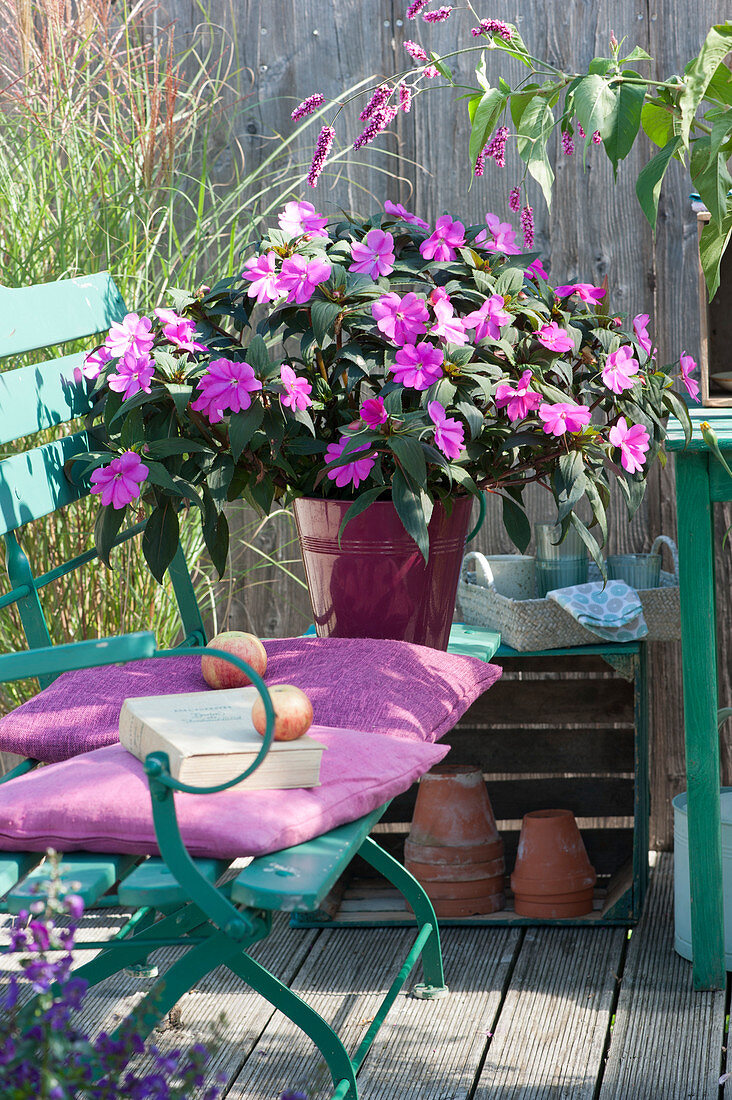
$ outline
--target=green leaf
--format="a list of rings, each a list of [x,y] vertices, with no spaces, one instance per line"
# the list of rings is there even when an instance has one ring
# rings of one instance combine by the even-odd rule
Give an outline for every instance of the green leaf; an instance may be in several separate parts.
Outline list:
[[[249,443],[254,433],[261,425],[264,414],[263,405],[258,401],[254,401],[248,409],[231,414],[229,422],[229,443],[232,456],[235,462],[237,462],[247,444]]]
[[[551,192],[554,176],[547,153],[547,142],[555,123],[553,112],[543,97],[536,96],[527,105],[522,115],[517,134],[517,148],[522,160],[527,164],[528,171],[540,186],[548,209],[551,204]]]
[[[709,210],[713,221],[720,225],[726,215],[728,190],[732,187],[732,177],[727,169],[724,152],[711,156],[711,139],[706,136],[694,140],[690,164],[691,178],[704,203]]]
[[[110,554],[114,541],[123,523],[127,508],[116,509],[110,505],[101,507],[97,515],[94,530],[94,541],[100,560],[111,569]]]
[[[427,479],[427,473],[424,453],[421,445],[415,437],[394,435],[388,438],[388,443],[398,463],[406,473],[411,481],[415,482],[419,487],[424,487]]]
[[[603,577],[607,577],[606,566],[601,554],[600,549],[596,541],[585,525],[573,511],[569,517],[570,522],[577,532],[592,556],[600,571]]]
[[[727,106],[732,106],[732,73],[725,63],[719,64],[707,86],[705,97],[708,100],[715,100]]]
[[[524,263],[520,269],[512,268],[501,272],[495,282],[495,288],[493,292],[505,296],[514,296],[522,290],[524,278]]]
[[[210,526],[204,526],[203,531],[206,548],[220,579],[225,571],[228,556],[229,536],[228,520],[222,511]]]
[[[581,79],[574,90],[574,103],[577,116],[586,133],[586,140],[590,141],[592,133],[599,131],[604,140],[611,133],[615,125],[619,98],[617,90],[611,88],[607,80],[597,74],[591,74]]]
[[[178,358],[169,352],[159,348],[155,348],[152,353],[156,364],[165,372],[171,374],[178,369],[180,363]]]
[[[120,435],[120,443],[123,448],[130,449],[133,445],[144,441],[144,420],[141,412],[138,408],[130,411],[123,423]]]
[[[720,280],[720,266],[722,257],[727,247],[732,231],[732,211],[729,211],[723,220],[721,225],[710,220],[704,227],[699,243],[700,259],[706,282],[709,300],[713,298],[719,286]]]
[[[264,338],[261,335],[257,334],[253,336],[245,350],[245,360],[254,370],[257,375],[265,375],[272,369],[272,364]]]
[[[516,501],[509,497],[502,496],[503,521],[506,531],[514,544],[523,555],[531,539],[531,526],[524,510]]]
[[[669,413],[675,416],[682,425],[685,437],[685,444],[688,445],[691,441],[693,429],[687,405],[680,396],[670,389],[663,392],[663,404]]]
[[[662,181],[671,159],[681,144],[681,137],[675,136],[646,164],[639,174],[636,184],[636,193],[642,209],[654,233],[656,226],[658,205]]]
[[[153,458],[161,458],[176,455],[199,453],[212,453],[211,448],[206,445],[193,440],[175,437],[153,440],[147,444],[146,454]]]
[[[143,390],[138,391],[137,393],[123,401],[106,424],[108,430],[120,419],[125,416],[133,409],[158,400],[167,393],[166,387],[158,384],[152,386],[151,392],[148,393]],[[107,402],[109,405],[109,397]]]
[[[668,105],[663,105],[661,101],[651,100],[643,104],[641,115],[641,123],[644,131],[651,141],[662,149],[674,135],[674,114]]]
[[[684,77],[684,87],[678,102],[680,113],[680,139],[688,149],[691,127],[698,107],[705,95],[707,88],[721,63],[732,48],[732,24],[728,23],[714,26],[710,29],[699,53],[685,72]]]
[[[421,552],[426,563],[428,559],[429,549],[429,540],[427,524],[422,496],[408,482],[398,469],[392,478],[392,498],[398,515],[407,533],[413,538]]]
[[[496,88],[490,88],[482,95],[471,113],[471,132],[469,142],[469,155],[472,167],[474,168],[479,155],[491,136],[501,112],[506,104],[506,97]]]
[[[652,61],[652,57],[642,48],[636,45],[628,56],[620,61],[622,65],[638,61]]]
[[[647,89],[646,85],[624,84],[620,86],[616,110],[612,118],[612,124],[607,135],[603,134],[603,145],[617,175],[617,164],[626,157],[632,148],[640,126],[642,110]],[[624,75],[638,76],[639,74],[626,72]]]
[[[316,341],[320,347],[324,346],[328,338],[333,339],[333,328],[335,321],[343,307],[338,303],[322,300],[315,300],[310,303],[311,320]]]
[[[540,92],[539,85],[535,83],[530,83],[524,87],[523,91],[515,91],[511,94],[510,101],[510,110],[513,123],[516,130],[518,130],[521,119],[525,110],[528,105]]]
[[[177,550],[179,543],[179,527],[178,518],[172,502],[166,501],[163,505],[155,508],[148,519],[142,537],[142,550],[150,570],[157,581],[162,584],[164,575]]]

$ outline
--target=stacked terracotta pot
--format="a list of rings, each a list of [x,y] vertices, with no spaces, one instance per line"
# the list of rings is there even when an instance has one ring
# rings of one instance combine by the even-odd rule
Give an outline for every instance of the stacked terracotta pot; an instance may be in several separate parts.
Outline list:
[[[405,843],[405,866],[423,884],[438,917],[464,917],[491,913],[505,907],[505,867],[503,841],[499,835],[481,770],[467,766],[443,765],[433,769],[422,777],[409,836]]]
[[[573,814],[570,810],[554,809],[537,811],[526,814],[523,819],[515,867],[511,879],[511,887],[515,895],[515,914],[528,917],[547,918],[577,917],[591,913],[593,906],[593,890],[596,880],[596,873],[590,863]]]

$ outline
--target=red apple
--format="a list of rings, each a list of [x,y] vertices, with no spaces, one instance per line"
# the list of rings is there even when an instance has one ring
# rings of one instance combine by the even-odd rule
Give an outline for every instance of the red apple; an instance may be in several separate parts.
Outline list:
[[[274,741],[288,741],[298,738],[307,732],[313,722],[313,706],[307,695],[298,687],[291,685],[273,685],[269,689],[275,712]],[[266,719],[263,698],[257,697],[252,708],[252,721],[258,733],[264,737],[266,727]]]
[[[262,643],[254,634],[238,631],[225,631],[218,634],[208,643],[208,647],[220,649],[232,654],[250,665],[260,676],[264,676],[267,663],[267,653]],[[201,662],[202,675],[208,686],[215,689],[237,688],[249,685],[251,681],[249,677],[237,667],[221,658],[210,656],[203,656]]]

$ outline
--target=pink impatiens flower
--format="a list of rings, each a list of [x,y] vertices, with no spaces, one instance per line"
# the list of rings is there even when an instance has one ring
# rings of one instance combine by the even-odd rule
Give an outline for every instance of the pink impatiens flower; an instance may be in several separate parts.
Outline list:
[[[420,342],[415,345],[408,344],[399,349],[396,353],[396,365],[389,368],[394,376],[394,381],[419,391],[426,390],[443,376],[442,364],[444,360],[444,356],[441,350],[426,342]]]
[[[389,292],[372,304],[372,314],[381,333],[398,345],[413,342],[419,336],[424,334],[429,320],[429,314],[425,301],[412,292],[407,293],[402,299],[395,292]]]
[[[511,323],[512,315],[503,309],[504,299],[502,295],[492,295],[482,303],[479,309],[463,317],[463,324],[466,329],[475,328],[475,338],[476,342],[488,337],[493,340],[500,340],[500,329]]]
[[[617,423],[609,430],[609,440],[612,445],[619,448],[621,452],[621,465],[630,473],[641,471],[646,459],[646,454],[649,449],[649,435],[645,427],[638,425],[629,426],[625,418],[621,416]]]
[[[464,448],[464,428],[457,419],[447,417],[445,408],[436,400],[428,403],[428,414],[435,425],[434,440],[437,447],[450,459],[458,459]]]
[[[352,255],[354,262],[350,265],[349,270],[356,273],[367,274],[373,279],[390,274],[393,269],[395,261],[394,246],[394,239],[391,233],[376,228],[369,231],[364,242],[353,242],[351,246]]]
[[[388,414],[386,410],[383,398],[379,396],[378,397],[365,399],[360,406],[359,412],[361,420],[372,430],[376,430],[388,420]]]
[[[601,287],[596,287],[591,284],[585,283],[566,284],[556,288],[556,295],[559,297],[567,297],[576,293],[583,302],[592,303],[599,301],[606,294],[606,290]]]
[[[601,372],[603,384],[615,394],[620,394],[624,391],[631,388],[639,379],[637,372],[640,365],[633,355],[633,349],[627,344],[614,352],[609,354]]]
[[[640,314],[633,318],[632,324],[637,340],[641,347],[651,359],[655,356],[655,349],[653,349],[652,341],[647,330],[647,326],[650,318],[648,314]]]
[[[542,326],[535,334],[540,343],[549,350],[560,354],[574,349],[574,343],[568,332],[557,324],[557,322],[552,321]]]
[[[191,352],[208,350],[205,345],[194,340],[196,324],[194,320],[181,317],[172,309],[156,309],[155,314],[163,324],[163,332],[167,340],[181,350]]]
[[[222,420],[225,411],[239,412],[248,409],[251,404],[251,393],[262,389],[262,383],[256,378],[253,366],[243,361],[234,361],[224,358],[210,361],[207,370],[198,382],[201,394],[195,402],[190,405],[192,409],[203,413],[212,424]]]
[[[280,370],[280,377],[286,392],[280,396],[281,404],[293,410],[303,410],[312,404],[311,394],[312,386],[305,378],[297,376],[293,368],[286,364],[282,364]]]
[[[516,232],[510,223],[503,223],[497,215],[489,213],[484,217],[489,230],[483,230],[475,237],[475,244],[480,245],[488,251],[497,252],[509,255],[515,255],[520,254],[522,250],[516,243]]]
[[[548,274],[544,269],[540,259],[535,259],[525,271],[525,275],[530,278],[535,277],[540,277],[545,280],[549,278]]]
[[[454,308],[444,288],[436,288],[430,295],[430,299],[436,319],[431,329],[431,335],[443,338],[446,342],[461,345],[465,344],[468,339],[462,320],[455,316]]]
[[[122,455],[114,459],[109,465],[97,468],[91,474],[91,493],[101,495],[101,502],[105,507],[111,504],[114,509],[121,509],[140,496],[141,486],[149,474],[149,467],[142,462],[139,455],[133,451],[125,451]]]
[[[544,423],[543,429],[545,433],[560,436],[567,432],[574,433],[579,431],[590,422],[592,414],[588,407],[571,403],[559,403],[551,404],[545,403],[539,406],[539,417]]]
[[[530,370],[525,370],[514,387],[506,383],[500,383],[497,387],[495,393],[495,401],[497,409],[507,408],[507,415],[512,422],[524,419],[528,413],[537,409],[544,400],[541,394],[530,389],[530,384],[533,376]]]
[[[276,301],[283,292],[279,285],[279,277],[275,268],[277,256],[273,250],[264,254],[251,258],[245,262],[241,277],[250,283],[246,294],[261,304],[270,301]]]
[[[352,460],[331,469],[326,469],[326,475],[330,480],[334,480],[337,486],[341,488],[351,483],[355,488],[368,477],[375,463],[376,454],[372,451],[365,455],[358,457],[359,452],[368,451],[369,444],[365,443],[354,447],[347,457],[352,456]],[[325,456],[328,463],[332,463],[341,457],[346,446],[350,442],[350,437],[342,436],[339,442],[332,443],[326,448]]]
[[[280,229],[290,237],[305,235],[327,237],[327,218],[317,213],[313,205],[308,202],[289,201],[278,215],[278,222]]]
[[[465,226],[459,221],[453,221],[449,215],[443,215],[436,220],[434,233],[420,244],[420,252],[424,259],[445,262],[454,260],[457,256],[456,249],[465,245]]]
[[[123,395],[125,401],[140,391],[151,392],[151,382],[155,368],[154,362],[147,353],[139,357],[128,351],[119,361],[116,366],[116,373],[108,375],[107,382],[110,389]]]
[[[128,351],[138,358],[148,354],[154,343],[154,336],[151,332],[152,322],[148,317],[141,317],[137,313],[126,314],[122,322],[116,322],[112,323],[104,346],[108,349],[113,358],[123,357]]]
[[[399,203],[394,203],[387,199],[384,204],[384,209],[386,213],[400,220],[426,230],[430,228],[427,222],[415,215],[407,211],[405,207]]]
[[[690,375],[697,369],[697,365],[693,357],[684,352],[680,357],[681,380],[690,396],[693,400],[697,400],[699,395],[699,383]]]
[[[81,367],[75,368],[74,375],[76,382],[80,381],[83,376],[90,380],[96,379],[105,365],[110,362],[113,357],[108,348],[104,344],[87,355],[84,359]]]
[[[288,301],[303,304],[309,301],[317,286],[330,277],[332,268],[330,262],[316,257],[309,261],[303,256],[296,254],[287,258],[283,262],[279,280],[279,287],[287,293]]]

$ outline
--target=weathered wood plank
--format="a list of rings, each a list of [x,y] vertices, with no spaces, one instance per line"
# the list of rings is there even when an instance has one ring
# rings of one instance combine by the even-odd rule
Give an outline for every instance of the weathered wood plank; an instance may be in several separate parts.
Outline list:
[[[610,1022],[615,982],[626,933],[622,930],[600,929],[527,929],[526,936],[488,1052],[474,1100],[508,1096],[515,1100],[592,1100]]]
[[[716,1096],[724,1041],[725,995],[723,991],[699,992],[692,989],[692,966],[673,951],[673,856],[663,853],[653,872],[642,918],[629,943],[607,1063],[599,1100],[626,1100],[630,1097],[662,1097],[666,1100],[696,1100]]]

